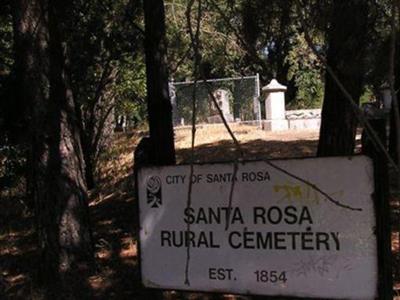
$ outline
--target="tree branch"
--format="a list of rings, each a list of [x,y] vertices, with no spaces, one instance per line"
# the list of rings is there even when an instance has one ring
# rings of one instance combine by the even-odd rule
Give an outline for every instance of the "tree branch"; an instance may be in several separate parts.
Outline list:
[[[233,33],[238,40],[246,50],[249,55],[265,70],[268,70],[268,66],[264,60],[259,56],[255,48],[250,45],[245,41],[237,30],[231,23],[229,19],[226,15],[214,0],[210,0],[211,5],[214,7],[224,21],[226,25],[230,28]]]
[[[189,208],[191,207],[192,193],[192,186],[193,184],[192,179],[194,172],[194,152],[196,129],[196,90],[198,74],[198,70],[200,62],[199,43],[200,34],[201,16],[201,0],[198,0],[197,22],[196,27],[196,31],[194,34],[192,28],[191,15],[192,7],[194,3],[194,0],[190,0],[187,7],[186,14],[187,24],[189,32],[191,43],[194,53],[194,70],[193,68],[194,85],[192,97],[192,125],[191,148],[191,157],[190,168],[189,183],[187,203],[186,207]],[[186,285],[190,286],[189,274],[190,260],[190,245],[188,245],[186,249],[185,281]],[[190,222],[187,225],[187,231],[190,231]]]

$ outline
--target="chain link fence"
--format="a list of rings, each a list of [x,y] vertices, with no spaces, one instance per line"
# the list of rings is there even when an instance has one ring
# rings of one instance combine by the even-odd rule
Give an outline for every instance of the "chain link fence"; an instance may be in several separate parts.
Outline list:
[[[260,87],[258,74],[252,76],[229,78],[213,79],[205,81],[191,82],[193,81],[181,82],[170,82],[170,86],[171,100],[173,108],[173,118],[174,126],[183,126],[192,124],[193,99],[195,96],[196,104],[196,124],[211,124],[222,123],[221,118],[212,98],[214,96],[226,120],[230,122],[253,124],[259,126],[261,122]]]

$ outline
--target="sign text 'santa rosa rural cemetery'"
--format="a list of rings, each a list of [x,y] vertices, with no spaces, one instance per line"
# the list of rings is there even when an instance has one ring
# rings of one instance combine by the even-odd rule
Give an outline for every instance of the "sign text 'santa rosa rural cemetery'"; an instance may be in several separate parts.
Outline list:
[[[374,191],[373,167],[369,158],[362,156],[348,157],[278,160],[272,161],[274,166],[264,161],[240,163],[229,163],[194,165],[192,178],[190,203],[188,197],[191,170],[190,165],[144,168],[139,171],[138,184],[140,219],[140,246],[142,281],[146,287],[245,294],[347,299],[374,299],[377,295],[378,270],[376,237],[374,233],[375,221],[372,195]]]

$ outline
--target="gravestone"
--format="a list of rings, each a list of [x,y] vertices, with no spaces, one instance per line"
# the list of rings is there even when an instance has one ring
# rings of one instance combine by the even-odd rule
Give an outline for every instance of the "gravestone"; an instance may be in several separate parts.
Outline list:
[[[292,130],[315,129],[319,129],[321,121],[321,109],[303,109],[301,110],[290,110],[286,112],[286,118],[288,121],[289,129]]]
[[[222,89],[218,89],[212,93],[218,105],[221,110],[224,117],[227,122],[233,122],[233,116],[231,112],[230,103],[229,99],[230,95],[229,91]],[[208,123],[222,123],[222,120],[213,99],[209,99],[209,107],[210,115],[207,119]]]
[[[179,116],[177,108],[176,89],[172,80],[172,82],[169,83],[169,93],[172,109],[173,122],[173,126],[182,125],[184,125],[180,123],[185,122],[179,118]]]

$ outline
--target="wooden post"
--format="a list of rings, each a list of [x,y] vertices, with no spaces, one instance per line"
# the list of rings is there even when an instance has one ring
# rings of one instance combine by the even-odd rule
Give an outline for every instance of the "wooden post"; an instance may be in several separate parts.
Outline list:
[[[378,253],[378,291],[380,300],[393,300],[393,284],[391,258],[391,232],[390,209],[388,193],[389,191],[388,168],[387,160],[383,154],[373,145],[371,140],[365,135],[363,137],[362,149],[364,154],[369,156],[373,159],[375,187],[374,198],[376,217],[377,253]],[[369,120],[373,128],[378,134],[382,142],[386,145],[386,118],[377,118]]]
[[[135,219],[135,233],[137,244],[138,262],[138,266],[140,273],[139,281],[142,282],[141,277],[140,244],[140,227],[139,212],[138,173],[140,169],[145,166],[151,165],[151,157],[150,153],[151,145],[151,141],[149,137],[143,137],[136,148],[134,154],[134,173],[135,195],[135,209],[134,213]],[[148,289],[141,286],[142,295],[147,299],[162,300],[163,298],[163,291],[159,290]]]
[[[167,49],[165,33],[165,21],[164,4],[162,0],[147,0],[143,1],[145,25],[145,42],[144,40],[146,63],[148,116],[151,145],[149,154],[152,159],[152,164],[157,165],[164,165],[175,164],[175,160],[174,137],[172,119],[172,107],[169,96],[168,73],[166,59]]]

